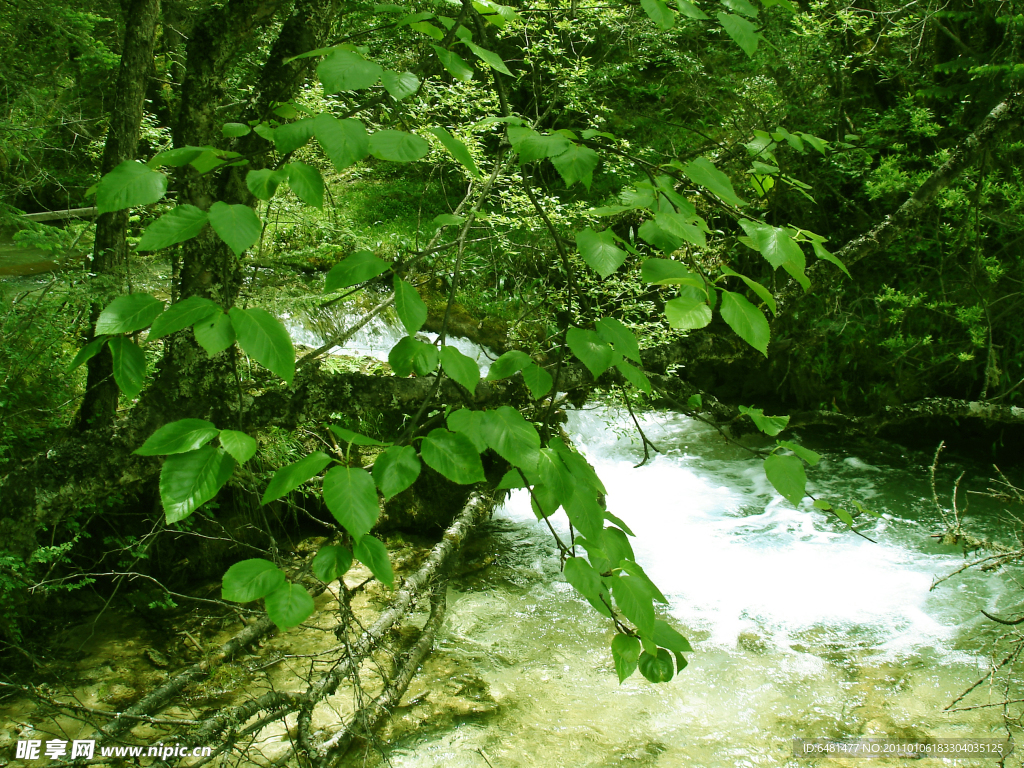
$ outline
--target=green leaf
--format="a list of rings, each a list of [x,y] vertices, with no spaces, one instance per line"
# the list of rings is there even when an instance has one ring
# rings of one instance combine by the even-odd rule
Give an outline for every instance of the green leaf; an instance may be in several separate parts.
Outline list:
[[[337,171],[341,171],[366,157],[369,152],[369,138],[362,122],[355,119],[340,120],[328,114],[320,114],[314,118],[314,134]]]
[[[189,452],[171,455],[164,462],[159,479],[159,490],[167,524],[171,524],[185,519],[204,503],[214,498],[231,476],[236,465],[234,458],[221,448],[209,445]]]
[[[487,376],[488,380],[497,380],[510,377],[525,367],[533,363],[532,358],[524,352],[517,350],[511,350],[501,355],[490,367]]]
[[[384,130],[373,133],[369,138],[369,151],[371,155],[382,160],[397,162],[412,162],[420,159],[428,153],[430,146],[425,140],[413,134],[402,131],[392,130]]]
[[[722,291],[721,302],[721,313],[723,318],[736,334],[767,358],[767,348],[770,338],[770,328],[762,312],[755,307],[742,295],[727,291]]]
[[[117,211],[136,206],[147,205],[159,201],[165,194],[168,181],[167,176],[141,163],[127,159],[102,177],[97,187],[97,208],[99,214]]]
[[[361,283],[371,279],[390,269],[391,264],[377,257],[369,251],[359,251],[349,255],[329,271],[325,280],[324,292],[329,293]]]
[[[593,172],[597,166],[600,158],[596,152],[589,148],[573,144],[565,151],[550,158],[552,163],[561,176],[567,187],[571,187],[578,181],[582,181],[585,187],[589,190],[592,182]]]
[[[484,419],[484,412],[472,410],[468,408],[462,408],[449,414],[447,421],[448,428],[452,431],[462,433],[470,439],[477,451],[481,453],[487,450],[487,444],[483,436],[482,427]]]
[[[705,20],[709,18],[708,16],[689,0],[675,0],[680,12],[686,17],[697,20]]]
[[[573,328],[569,328],[566,335],[567,344],[573,353],[588,369],[595,379],[611,366],[613,362],[613,350],[596,332]]]
[[[261,500],[261,504],[266,504],[289,493],[319,474],[332,460],[330,456],[321,451],[316,451],[296,462],[284,466],[276,471]]]
[[[342,577],[351,567],[353,555],[346,547],[339,545],[328,545],[320,548],[312,562],[312,569],[316,577],[322,582],[329,583]]]
[[[108,344],[112,354],[113,362],[113,377],[122,393],[130,400],[138,396],[144,385],[146,366],[144,351],[124,336],[114,336],[109,339]]]
[[[611,646],[613,659],[620,684],[630,677],[637,668],[639,657],[641,653],[641,642],[635,637],[619,633],[613,638]]]
[[[685,330],[697,329],[705,327],[709,324],[712,318],[712,309],[702,298],[689,296],[673,299],[665,304],[665,312],[671,328]]]
[[[514,468],[506,472],[496,488],[496,490],[524,488],[528,486],[520,471]]]
[[[439,60],[447,71],[455,78],[462,81],[467,82],[473,79],[474,71],[457,53],[447,50],[436,45],[431,45]]]
[[[653,582],[639,564],[631,560],[624,559],[618,564],[624,572],[638,579],[652,601],[659,602],[666,605],[670,602]]]
[[[297,161],[293,161],[284,166],[282,170],[286,171],[289,184],[292,190],[301,201],[317,208],[322,208],[324,200],[324,183],[320,170]]]
[[[540,437],[533,425],[526,421],[519,411],[509,406],[502,406],[497,409],[486,411],[481,425],[483,437],[488,446],[505,459],[515,466],[531,471],[536,468],[539,460]]]
[[[178,167],[186,165],[190,163],[209,149],[205,147],[186,146],[161,152],[160,152],[153,157],[147,164],[150,168],[158,168],[163,166],[174,167]]]
[[[670,254],[682,246],[684,239],[671,232],[665,230],[653,219],[648,219],[639,227],[637,233],[642,239],[664,252]]]
[[[383,72],[382,79],[382,84],[385,89],[396,101],[400,101],[416,93],[420,86],[420,81],[418,77],[411,72],[398,73],[388,70]]]
[[[425,21],[414,22],[409,24],[410,28],[427,35],[438,41],[444,40],[444,33],[439,28]]]
[[[539,399],[545,395],[550,391],[553,384],[552,376],[543,368],[535,363],[531,363],[522,369],[523,378],[530,391],[531,395],[534,399]]]
[[[573,526],[591,541],[599,538],[603,530],[604,511],[598,501],[596,491],[582,482],[576,482],[568,498],[563,499],[563,506]]]
[[[499,55],[489,50],[483,48],[473,43],[469,40],[463,41],[471,51],[495,70],[510,77],[514,75],[508,69],[505,63]]]
[[[152,456],[178,454],[194,450],[204,445],[218,435],[220,431],[209,421],[197,419],[183,419],[167,424],[161,427],[155,432],[137,449],[132,453],[143,456]]]
[[[606,278],[613,273],[623,264],[627,257],[627,253],[616,246],[612,232],[608,230],[598,233],[588,227],[576,235],[576,241],[580,255],[586,263],[598,273],[602,278]]]
[[[641,4],[644,10],[647,14],[657,25],[660,29],[665,30],[671,29],[675,24],[675,15],[663,0],[641,0]]]
[[[436,229],[438,229],[442,226],[453,226],[462,224],[465,220],[465,216],[450,214],[438,214],[432,221],[437,225]]]
[[[445,373],[451,378],[467,389],[470,394],[474,394],[480,378],[479,368],[475,360],[465,355],[452,346],[443,346],[440,351],[440,360]]]
[[[485,477],[479,454],[472,442],[466,435],[438,428],[431,431],[424,439],[421,446],[421,455],[424,462],[450,480],[459,484],[469,484],[485,481]]]
[[[295,374],[295,355],[290,336],[282,323],[265,310],[258,308],[244,310],[233,306],[228,312],[240,346],[244,352],[291,385]]]
[[[731,181],[724,173],[717,169],[711,161],[703,157],[699,157],[686,164],[680,169],[690,180],[699,185],[704,187],[727,203],[738,208],[747,204],[736,195]]]
[[[768,479],[778,492],[795,506],[799,505],[805,494],[807,481],[803,463],[798,457],[794,456],[772,454],[764,460],[764,470]]]
[[[703,408],[702,397],[700,392],[689,397],[687,401],[687,405],[691,408],[695,410],[700,410]]]
[[[260,558],[243,560],[231,566],[224,575],[222,583],[222,598],[230,601],[244,603],[262,598],[286,584],[285,574],[271,562]]]
[[[682,214],[670,211],[663,211],[655,214],[655,221],[660,229],[675,239],[693,244],[700,248],[706,248],[706,238],[704,230],[697,224]]]
[[[827,511],[832,510],[832,504],[826,500],[822,499],[816,499],[813,503],[813,507],[819,509]]]
[[[474,178],[480,178],[480,173],[468,149],[464,143],[450,134],[445,128],[440,127],[428,128],[427,131],[435,136],[455,159],[467,169]]]
[[[107,341],[107,337],[101,337],[95,339],[84,347],[78,352],[67,370],[68,373],[72,372],[100,352],[103,346]]]
[[[825,248],[821,241],[813,240],[811,244],[816,256],[835,265],[841,269],[848,277],[852,277],[844,263]]]
[[[366,535],[376,523],[380,515],[376,486],[370,474],[365,469],[338,466],[328,471],[324,478],[323,487],[323,495],[324,501],[336,520],[356,539]]]
[[[635,626],[642,635],[653,635],[655,617],[653,603],[644,583],[641,579],[630,575],[622,575],[615,579],[612,586],[612,591],[616,604],[622,612]]]
[[[644,372],[624,361],[620,360],[614,365],[631,385],[651,396],[653,390],[650,381]]]
[[[185,204],[178,206],[163,215],[147,227],[136,247],[136,251],[156,251],[187,240],[197,236],[206,224],[208,220],[208,214],[194,206]]]
[[[274,138],[275,148],[282,155],[291,153],[305,145],[313,135],[316,122],[314,118],[307,117],[297,121],[279,126],[274,131]]]
[[[395,296],[395,309],[408,334],[413,335],[421,329],[427,318],[427,307],[416,290],[410,283],[395,275],[393,281]]]
[[[242,123],[232,122],[223,124],[222,129],[222,136],[229,138],[235,138],[248,135],[251,131],[250,126]]]
[[[385,443],[370,437],[365,436],[337,425],[332,424],[328,427],[343,443],[350,443],[359,446],[373,446],[377,447],[384,446]]]
[[[386,450],[374,460],[373,471],[373,479],[386,500],[407,489],[415,482],[421,471],[421,463],[414,448],[410,446],[392,446]]]
[[[276,192],[279,185],[288,179],[288,171],[284,168],[276,170],[270,169],[253,170],[248,172],[246,176],[246,186],[254,196],[262,200],[270,200]]]
[[[756,26],[749,21],[737,15],[718,12],[716,17],[729,36],[733,39],[748,56],[752,58],[756,52],[761,36],[756,30]]]
[[[405,336],[389,352],[388,361],[396,375],[403,377],[409,376],[414,370],[418,376],[426,376],[436,371],[439,360],[439,354],[436,346],[418,340],[411,336]]]
[[[646,652],[641,654],[638,661],[638,666],[641,673],[646,679],[653,683],[667,682],[672,679],[674,672],[673,655],[668,651],[659,647],[656,656]]]
[[[369,568],[378,581],[391,589],[394,585],[394,575],[386,547],[381,541],[371,536],[363,536],[357,542],[354,548],[354,554],[357,559]]]
[[[831,511],[843,522],[852,528],[854,525],[854,519],[847,510],[835,506]]]
[[[235,331],[227,313],[220,311],[204,319],[195,323],[193,329],[196,341],[211,357],[222,352],[232,346],[236,339]]]
[[[244,205],[231,205],[218,201],[211,206],[209,213],[209,220],[210,224],[219,237],[226,243],[235,255],[239,256],[259,240],[262,230],[262,223],[251,207]]]
[[[703,279],[689,271],[681,262],[665,259],[648,259],[641,265],[641,278],[644,282],[659,285],[689,285],[697,288],[704,289]]]
[[[595,324],[596,331],[604,340],[614,345],[614,347],[621,355],[638,363],[641,361],[639,347],[636,337],[621,321],[615,318],[606,317],[598,320]]]
[[[257,450],[257,444],[255,440],[244,432],[224,429],[219,432],[219,441],[221,445],[239,464],[243,464],[253,457]]]
[[[758,17],[759,13],[758,9],[746,0],[721,0],[722,4],[732,11],[754,19]]]
[[[602,596],[607,600],[608,594],[602,583],[600,576],[585,559],[577,557],[571,557],[566,560],[564,567],[564,574],[566,579],[598,612],[611,619],[612,614],[608,606],[601,600]]]
[[[737,407],[740,413],[749,416],[759,430],[769,436],[775,436],[785,429],[789,422],[790,417],[788,415],[782,416],[765,416],[762,409],[748,407],[741,405]]]
[[[520,164],[557,156],[567,151],[571,145],[569,139],[558,133],[543,135],[527,127],[510,125],[507,129],[507,134],[511,144],[519,156]]]
[[[625,533],[617,528],[609,527],[602,530],[600,542],[603,550],[611,560],[613,566],[618,567],[618,564],[623,561],[635,560],[634,554]]]
[[[265,597],[265,604],[268,616],[282,633],[300,624],[313,614],[315,607],[314,600],[301,585],[293,583],[286,583]]]
[[[539,460],[536,468],[531,475],[538,479],[538,484],[543,485],[551,490],[558,502],[564,505],[570,498],[576,485],[575,479],[562,461],[557,452],[550,448],[541,448],[539,452]]]
[[[97,320],[95,330],[96,335],[111,335],[136,332],[150,326],[157,316],[164,311],[164,303],[146,293],[134,293],[121,296],[113,300],[100,314]]]
[[[791,451],[811,466],[815,466],[819,463],[821,456],[816,452],[793,442],[782,440],[776,440],[778,445]]]
[[[374,62],[368,61],[358,54],[352,51],[338,49],[334,51],[317,66],[317,74],[323,86],[325,96],[344,91],[366,90],[376,84],[384,72],[383,68]]]
[[[256,124],[253,129],[256,134],[267,141],[273,141],[274,131],[266,121]]]
[[[656,619],[653,637],[654,642],[659,646],[678,653],[688,652],[692,652],[693,650],[688,640],[663,620]]]
[[[777,313],[777,306],[775,298],[767,288],[758,282],[736,272],[723,264],[721,268],[724,274],[740,278],[766,305],[772,311],[773,315]]]
[[[775,269],[789,262],[798,266],[801,270],[805,267],[806,260],[802,250],[785,229],[774,227],[765,223],[748,219],[741,219],[740,224],[750,239],[754,246]]]

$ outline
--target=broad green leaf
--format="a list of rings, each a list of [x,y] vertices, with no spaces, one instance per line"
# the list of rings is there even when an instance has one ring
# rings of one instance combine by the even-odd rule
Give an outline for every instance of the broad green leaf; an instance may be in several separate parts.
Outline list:
[[[230,122],[224,124],[222,127],[222,135],[227,138],[235,138],[248,135],[251,131],[251,127],[243,123]]]
[[[428,128],[427,131],[435,136],[455,159],[467,169],[474,178],[480,178],[480,173],[468,149],[464,143],[450,134],[445,128],[440,127]]]
[[[101,351],[102,347],[109,340],[105,337],[101,337],[95,339],[80,350],[72,361],[67,370],[68,373],[72,372],[85,363]]]
[[[602,533],[604,517],[604,511],[598,501],[594,490],[582,482],[576,482],[568,498],[562,500],[562,505],[574,527],[590,540],[596,540]]]
[[[155,432],[137,449],[133,453],[144,456],[152,456],[178,454],[194,450],[204,445],[218,435],[220,431],[209,421],[197,419],[182,419],[164,425]]]
[[[509,406],[502,406],[497,409],[486,411],[482,425],[483,437],[488,446],[510,463],[529,472],[535,469],[539,459],[540,437],[533,425],[526,421],[519,411]]]
[[[802,250],[785,229],[774,227],[765,223],[748,219],[741,219],[740,224],[750,239],[754,246],[771,265],[776,268],[783,266],[788,262],[798,265],[801,270],[805,267],[806,260]]]
[[[230,601],[244,603],[262,598],[286,584],[285,574],[271,562],[260,558],[243,560],[231,566],[224,575],[222,583],[222,598]]]
[[[588,227],[576,235],[576,241],[580,255],[586,263],[598,273],[602,278],[606,278],[613,273],[623,264],[627,257],[627,253],[616,246],[612,232],[608,230],[598,233]]]
[[[601,533],[600,541],[602,549],[611,560],[613,566],[617,567],[623,561],[635,561],[635,556],[626,535],[622,530],[612,527],[607,527]]]
[[[613,659],[620,684],[630,677],[637,668],[639,657],[641,653],[641,642],[635,637],[619,633],[613,638],[611,646]]]
[[[190,163],[197,172],[201,174],[205,174],[239,157],[239,153],[221,150],[212,149],[208,149],[196,158]]]
[[[776,436],[788,425],[790,417],[788,415],[780,416],[766,416],[762,409],[749,407],[741,405],[737,407],[740,413],[749,416],[759,430],[769,436]]]
[[[312,562],[312,569],[317,578],[322,582],[329,583],[342,577],[351,567],[353,555],[346,547],[339,545],[328,545],[320,548]]]
[[[543,485],[550,489],[560,504],[565,505],[569,500],[576,485],[575,479],[562,461],[557,452],[550,448],[541,448],[539,452],[539,459],[536,469],[530,474],[538,479],[538,484]],[[590,491],[585,485],[584,489]]]
[[[243,464],[253,457],[257,450],[257,443],[252,437],[243,432],[225,429],[220,431],[219,436],[219,441],[221,445],[239,464]]]
[[[756,52],[761,37],[753,23],[737,15],[718,12],[716,17],[729,36],[733,39],[748,56],[752,58]]]
[[[306,204],[319,208],[323,208],[324,196],[324,183],[320,170],[297,161],[293,161],[285,166],[282,170],[286,170],[290,187],[297,197]]]
[[[421,463],[414,448],[410,446],[392,446],[386,450],[374,460],[373,471],[373,479],[386,500],[407,489],[415,482],[421,471]]]
[[[758,17],[759,13],[758,9],[746,0],[721,0],[722,4],[732,11],[754,19]]]
[[[244,205],[231,205],[218,201],[211,206],[209,213],[209,223],[216,233],[229,247],[235,255],[239,256],[259,240],[262,230],[262,223],[251,207]]]
[[[669,682],[672,678],[674,673],[673,655],[667,650],[660,648],[655,656],[645,651],[640,656],[638,660],[638,668],[642,675],[648,680],[653,683]]]
[[[550,158],[552,163],[561,176],[567,187],[571,187],[578,181],[582,181],[585,187],[589,190],[592,182],[593,172],[599,161],[599,156],[595,151],[587,147],[572,144],[566,151]]]
[[[221,448],[208,445],[189,452],[171,455],[164,462],[159,479],[159,490],[167,524],[171,524],[187,518],[204,503],[214,498],[231,476],[236,465],[234,458]]]
[[[327,275],[325,281],[324,292],[329,293],[367,281],[381,274],[391,268],[391,264],[379,258],[369,251],[359,251],[349,255],[330,270]]]
[[[751,304],[745,297],[740,294],[727,291],[721,291],[721,313],[723,318],[736,334],[767,358],[767,348],[770,338],[770,328],[762,312]]]
[[[300,624],[312,615],[315,609],[315,604],[313,599],[301,585],[289,582],[283,585],[265,597],[265,604],[268,616],[282,633]]]
[[[798,135],[815,149],[821,155],[827,155],[827,147],[828,141],[816,136],[803,132],[798,132]]]
[[[654,642],[659,646],[678,653],[689,652],[693,650],[688,640],[663,620],[656,619],[653,637]]]
[[[500,56],[494,52],[483,48],[473,43],[468,39],[463,41],[471,51],[495,70],[501,73],[509,76],[513,76]]]
[[[699,410],[703,408],[702,397],[700,393],[689,396],[687,401],[687,405],[692,409]]]
[[[408,24],[410,28],[427,35],[440,42],[444,37],[444,32],[437,27],[425,21],[421,21]]]
[[[443,346],[440,351],[440,357],[442,368],[447,375],[467,389],[470,394],[474,394],[480,377],[479,368],[475,360],[465,355],[453,346]]]
[[[474,71],[457,53],[447,50],[436,45],[431,45],[439,60],[447,71],[455,78],[462,81],[467,82],[473,79]]]
[[[819,463],[821,456],[816,452],[790,441],[780,440],[776,440],[778,445],[791,451],[811,466],[815,466]]]
[[[662,231],[672,236],[695,245],[700,248],[706,248],[706,238],[704,230],[697,224],[692,222],[688,217],[682,214],[670,211],[663,211],[655,214],[655,221]]]
[[[614,365],[622,374],[631,385],[651,396],[653,390],[650,381],[644,372],[624,361],[621,360]]]
[[[772,454],[764,460],[764,470],[768,479],[779,493],[795,506],[799,505],[805,494],[807,481],[803,463],[797,456]]]
[[[639,564],[631,560],[623,560],[618,564],[624,572],[638,579],[646,591],[651,600],[657,602],[667,605],[669,601],[655,584],[653,583]]]
[[[395,297],[395,309],[408,334],[412,335],[418,332],[426,321],[428,312],[427,307],[417,291],[410,283],[395,275],[393,282]]]
[[[186,146],[161,152],[160,152],[151,159],[147,164],[151,168],[156,168],[164,166],[173,167],[178,167],[186,165],[190,163],[210,148],[201,147]]]
[[[600,576],[585,559],[577,557],[571,557],[566,560],[564,567],[564,574],[567,581],[599,612],[607,617],[612,618],[611,610],[601,599],[608,600],[608,594],[602,583]]]
[[[451,413],[447,418],[447,426],[451,431],[462,433],[469,438],[478,452],[482,453],[488,447],[483,435],[482,427],[485,416],[483,411],[475,411],[468,408],[462,408]]]
[[[660,29],[665,30],[671,29],[675,24],[675,15],[663,0],[641,0],[641,4],[644,10],[647,14],[657,25]]]
[[[621,355],[638,363],[640,362],[640,353],[638,343],[634,334],[617,318],[606,317],[598,320],[595,324],[596,331],[604,340],[612,344]]]
[[[193,329],[196,341],[211,357],[222,352],[232,346],[236,339],[235,331],[227,313],[219,311],[195,323]]]
[[[99,214],[117,211],[136,206],[147,205],[159,201],[165,194],[168,181],[167,176],[141,163],[127,159],[102,177],[97,187],[97,208]]]
[[[253,129],[256,134],[267,141],[273,142],[274,134],[274,129],[265,121],[256,125]]]
[[[569,328],[566,335],[567,344],[573,353],[588,369],[595,379],[611,366],[614,358],[612,349],[596,332],[573,328]]]
[[[412,162],[420,159],[429,152],[429,144],[423,139],[413,134],[402,131],[392,130],[380,130],[369,136],[369,151],[371,155],[382,160],[397,162]]]
[[[293,381],[295,370],[295,355],[290,336],[282,323],[267,311],[259,308],[243,309],[232,307],[229,311],[229,316],[240,346],[244,352],[290,385]]]
[[[621,611],[635,626],[642,635],[652,635],[654,630],[655,613],[652,600],[642,580],[634,576],[628,575],[623,575],[616,578],[612,585],[612,591],[616,604]]]
[[[485,481],[485,477],[479,454],[473,443],[466,435],[438,428],[431,431],[424,439],[421,446],[421,455],[424,462],[450,480],[459,484],[469,484]]]
[[[208,220],[208,214],[194,206],[185,204],[178,206],[163,215],[147,227],[136,247],[136,251],[156,251],[187,240],[197,236],[206,224]]]
[[[284,466],[276,471],[261,500],[261,504],[266,504],[289,493],[319,474],[332,460],[330,456],[321,451],[316,451],[296,462]]]
[[[573,451],[556,437],[549,442],[549,446],[558,452],[563,462],[569,469],[578,482],[582,482],[590,486],[599,494],[607,494],[606,489],[594,470],[582,455]]]
[[[543,368],[535,363],[531,363],[522,369],[522,374],[525,382],[530,391],[531,395],[534,399],[540,399],[550,391],[553,384],[552,376]]]
[[[328,428],[344,443],[350,443],[359,446],[371,446],[380,447],[385,445],[385,443],[370,437],[355,432],[337,425],[332,424]]]
[[[325,96],[344,91],[355,91],[369,88],[376,84],[383,74],[383,68],[374,62],[367,61],[356,52],[338,49],[334,51],[317,66],[317,74],[323,86]]]
[[[644,240],[667,254],[671,254],[682,246],[684,239],[673,232],[668,231],[664,229],[653,219],[648,219],[638,229],[637,234]]]
[[[120,391],[130,400],[138,396],[144,385],[146,366],[144,351],[124,336],[114,336],[109,339],[108,344],[112,354],[113,364],[113,377]]]
[[[538,483],[533,486],[530,493],[531,501],[531,507],[538,520],[541,520],[551,516],[558,510],[560,501],[555,490],[545,485]]]
[[[420,80],[416,75],[408,71],[399,73],[388,70],[383,72],[382,79],[382,84],[385,89],[396,101],[400,101],[416,93],[420,86]]]
[[[432,221],[437,225],[436,229],[438,229],[442,226],[453,226],[462,224],[466,220],[464,216],[452,214],[438,214]]]
[[[851,276],[846,266],[842,261],[827,250],[821,242],[817,240],[813,240],[811,244],[816,256],[837,266],[849,277]]]
[[[832,510],[832,504],[826,500],[822,499],[816,499],[813,503],[813,507],[819,509],[827,511]]]
[[[389,352],[388,361],[396,375],[407,378],[414,370],[418,376],[426,376],[436,371],[439,360],[438,348],[432,344],[420,341],[411,336],[405,336]]]
[[[159,314],[164,311],[164,303],[146,293],[134,293],[121,296],[113,300],[100,314],[97,320],[95,330],[96,335],[111,335],[136,332],[150,326]]]
[[[766,305],[772,311],[773,315],[777,313],[777,306],[775,298],[767,288],[758,282],[738,273],[723,264],[721,268],[724,274],[740,278]]]
[[[533,363],[532,358],[524,352],[517,350],[511,350],[501,355],[490,367],[487,376],[488,380],[497,380],[510,377],[527,366]]]
[[[366,535],[376,523],[380,515],[376,486],[370,474],[365,469],[337,466],[328,471],[323,480],[323,495],[324,501],[334,517],[356,540]]]
[[[282,168],[277,170],[269,169],[253,170],[248,172],[246,176],[246,186],[254,196],[262,200],[270,200],[276,192],[279,185],[288,179],[288,173],[286,169]]]
[[[710,18],[694,4],[688,0],[675,0],[681,14],[689,18],[697,20],[705,20]]]
[[[690,272],[682,262],[665,259],[648,259],[641,266],[641,278],[644,282],[659,285],[689,285],[703,290],[704,283],[701,277]]]
[[[275,148],[282,155],[291,153],[305,145],[313,135],[316,122],[314,118],[307,117],[297,121],[279,126],[274,131],[274,138]]]
[[[854,519],[850,513],[846,510],[835,506],[831,511],[843,522],[852,528],[854,525]]]
[[[525,488],[528,485],[519,470],[513,468],[506,472],[497,486],[496,490]]]
[[[366,157],[369,152],[369,138],[362,122],[355,119],[340,120],[328,114],[320,114],[314,118],[313,128],[314,134],[337,171],[341,171]]]
[[[682,166],[681,170],[690,180],[699,185],[704,187],[727,203],[739,207],[746,205],[744,201],[736,195],[731,181],[724,173],[717,169],[711,161],[703,157],[699,157]]]
[[[674,299],[666,303],[665,312],[671,328],[683,330],[690,330],[706,327],[712,319],[712,311],[709,305],[699,297],[688,296]]]
[[[509,139],[518,155],[521,163],[525,163],[558,156],[568,151],[572,145],[568,138],[559,133],[547,134],[541,134],[529,128],[513,126],[509,126],[507,130]]]
[[[371,536],[362,536],[355,545],[353,553],[357,559],[369,568],[378,581],[391,589],[394,585],[394,575],[386,547],[381,541]]]

